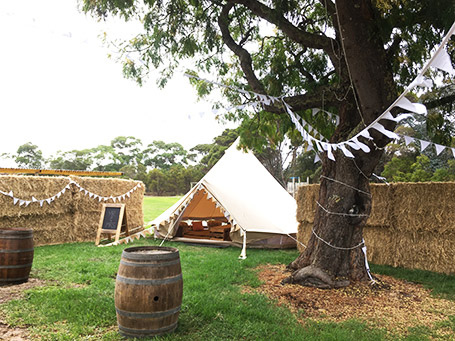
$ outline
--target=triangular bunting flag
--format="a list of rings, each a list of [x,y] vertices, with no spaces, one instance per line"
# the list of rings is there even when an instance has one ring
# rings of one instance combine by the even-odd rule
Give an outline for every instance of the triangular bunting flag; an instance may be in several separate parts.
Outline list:
[[[455,159],[455,148],[451,148],[452,152],[452,153]]]
[[[333,161],[336,161],[334,156],[332,152],[332,149],[330,144],[328,144],[327,147],[327,154],[329,159]]]
[[[32,202],[38,202],[38,200],[34,197],[32,195]]]
[[[431,87],[433,84],[432,80],[428,79],[421,75],[420,75],[416,77],[416,78],[408,87],[408,89],[411,89],[417,86],[424,87]]]
[[[10,191],[8,194],[8,196],[13,197],[14,195],[13,196],[13,191]]]
[[[359,142],[357,137],[353,137],[355,138],[352,138],[352,141],[361,149],[366,153],[370,152],[370,148],[366,145],[360,141]]]
[[[377,130],[388,137],[394,139],[399,139],[399,136],[395,133],[388,130],[383,126],[379,123],[376,123],[372,125],[372,129],[373,128]]]
[[[346,157],[354,158],[354,155],[348,150],[344,144],[340,144],[338,145],[339,147],[342,151]]]
[[[422,140],[419,140],[421,144],[421,152],[422,152],[427,148],[430,143],[430,142]]]
[[[352,141],[348,140],[347,142],[346,140],[346,144],[347,144],[352,148],[355,150],[360,150],[360,148],[357,144]]]
[[[370,134],[368,130],[366,129],[362,130],[358,135],[359,135],[371,140],[373,139]]]
[[[430,65],[439,69],[447,72],[452,75],[455,75],[455,71],[453,68],[451,60],[449,55],[446,50],[442,48],[438,52],[433,58],[433,60]]]
[[[433,144],[435,145],[436,153],[438,155],[446,148],[445,146],[437,144]]]
[[[320,158],[317,152],[315,155],[314,163],[316,163],[322,160]]]
[[[386,112],[385,114],[381,116],[381,119],[385,119],[394,121],[396,120],[390,112]]]
[[[405,145],[407,146],[412,142],[414,142],[414,138],[407,136],[403,136],[405,141]]]
[[[44,200],[40,200],[40,206],[42,207],[44,203]]]
[[[397,103],[396,105],[404,109],[420,114],[427,114],[427,110],[426,108],[423,104],[417,103],[413,103],[406,98],[404,97],[402,97]]]
[[[19,200],[20,199],[14,198],[13,199],[13,204],[16,205],[16,204]]]

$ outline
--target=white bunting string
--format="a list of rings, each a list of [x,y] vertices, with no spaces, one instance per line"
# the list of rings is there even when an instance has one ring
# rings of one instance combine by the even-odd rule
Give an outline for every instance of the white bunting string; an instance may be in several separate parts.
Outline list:
[[[455,75],[455,71],[452,66],[449,55],[444,48],[450,38],[455,32],[455,22],[431,58],[424,66],[420,72],[410,84],[394,102],[380,115],[364,129],[349,140],[340,142],[333,144],[326,142],[325,138],[303,119],[295,114],[289,104],[286,103],[283,97],[277,97],[260,94],[215,82],[204,79],[193,75],[185,74],[188,78],[193,78],[225,88],[230,89],[245,94],[249,94],[258,99],[261,104],[266,105],[276,102],[281,102],[289,115],[291,120],[304,139],[310,146],[314,144],[319,152],[326,153],[330,160],[335,161],[333,152],[339,148],[346,157],[355,157],[347,147],[356,150],[361,150],[366,153],[372,151],[367,145],[359,141],[359,136],[371,140],[370,130],[374,129],[386,136],[392,139],[397,139],[399,135],[386,129],[379,121],[384,119],[398,122],[410,116],[410,114],[406,114],[400,115],[394,118],[389,111],[396,107],[400,107],[417,114],[426,115],[427,109],[423,104],[410,102],[405,96],[416,86],[431,86],[432,82],[424,77],[425,72],[431,67],[447,72],[451,75]],[[422,151],[430,144],[421,140],[421,149]],[[316,132],[322,139],[318,139],[311,135],[311,132]],[[314,116],[318,111],[328,112],[314,108],[312,112]],[[316,155],[315,162],[319,161],[320,157]],[[442,145],[437,151],[442,152]],[[336,116],[332,113],[330,117]]]
[[[320,178],[323,178],[328,180],[345,186],[368,196],[371,196],[371,193],[366,192],[355,187],[347,184],[338,180],[327,177],[323,175],[321,175]]]
[[[342,250],[346,251],[353,250],[357,248],[361,247],[364,245],[364,241],[362,238],[362,242],[355,246],[346,248],[347,247],[341,247],[335,246],[325,240],[319,236],[315,233],[314,229],[312,229],[312,232],[315,237],[330,247],[338,250]]]
[[[144,238],[148,235],[153,235],[153,228],[151,227],[149,228],[148,228],[138,232],[119,240],[120,241],[115,242],[115,241],[110,243],[104,244],[99,244],[98,247],[102,247],[113,246],[123,244],[127,244],[135,240],[139,240],[142,236]],[[140,226],[132,230],[134,230],[142,227]]]
[[[317,205],[325,212],[328,214],[333,215],[349,217],[369,217],[369,215],[367,214],[360,214],[350,213],[332,212],[330,211],[324,207],[317,201],[316,200]]]
[[[112,196],[106,197],[93,193],[89,191],[84,188],[74,180],[70,180],[68,184],[60,191],[54,195],[50,197],[42,199],[36,199],[33,195],[31,200],[27,200],[19,198],[13,195],[13,191],[5,192],[0,190],[0,193],[13,199],[13,205],[19,204],[19,206],[27,206],[33,203],[39,203],[40,207],[43,207],[44,202],[50,205],[54,201],[62,196],[66,191],[70,189],[70,185],[74,185],[79,188],[79,192],[84,192],[85,196],[89,196],[89,198],[98,199],[99,202],[103,201],[105,202],[111,200],[115,203],[116,201],[120,201],[125,200],[126,196],[130,197],[131,194],[139,188],[142,187],[140,183],[136,184],[133,188],[126,193],[114,197]]]

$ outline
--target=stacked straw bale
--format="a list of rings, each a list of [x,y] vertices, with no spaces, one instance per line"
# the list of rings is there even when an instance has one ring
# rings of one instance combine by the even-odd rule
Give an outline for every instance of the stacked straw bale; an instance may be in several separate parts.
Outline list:
[[[70,184],[69,188],[58,198],[49,204],[44,202],[42,208],[39,202],[33,202],[27,206],[14,203],[12,197],[0,194],[0,228],[15,228],[22,227],[34,229],[34,245],[42,245],[72,242],[93,241],[95,240],[101,214],[103,201],[90,197],[83,192],[74,184]],[[106,178],[58,177],[18,176],[0,176],[0,190],[8,193],[12,190],[14,197],[31,201],[33,197],[39,200],[51,197],[63,189],[73,180],[90,192],[104,197],[123,195],[137,185],[136,181]],[[144,190],[144,185],[133,192],[120,203],[126,203],[127,221],[130,229],[143,226],[143,218],[142,205]]]
[[[394,183],[389,186],[382,184],[371,184],[371,189],[373,201],[371,215],[364,230],[364,236],[368,252],[368,260],[376,264],[383,264],[400,267],[420,269],[451,274],[455,273],[455,202],[453,198],[455,194],[455,183]],[[305,245],[310,238],[316,209],[315,201],[318,196],[319,185],[303,186],[299,191],[297,196],[299,229],[298,238]],[[302,247],[298,249],[303,252]]]

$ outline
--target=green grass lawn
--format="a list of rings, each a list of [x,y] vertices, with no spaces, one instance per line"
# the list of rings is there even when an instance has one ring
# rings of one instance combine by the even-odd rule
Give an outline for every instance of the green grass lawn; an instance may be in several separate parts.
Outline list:
[[[260,285],[254,268],[261,264],[287,264],[298,256],[297,250],[248,250],[248,259],[238,260],[240,248],[215,248],[195,246],[167,241],[165,245],[177,247],[180,251],[184,287],[182,307],[177,330],[173,333],[159,338],[165,340],[362,340],[397,340],[400,336],[387,334],[385,330],[371,327],[360,321],[352,320],[340,323],[313,321],[303,324],[297,320],[306,318],[304,309],[295,315],[285,307],[279,306],[263,295],[242,290],[245,286],[256,287]],[[23,297],[0,304],[0,317],[3,322],[29,330],[32,340],[123,340],[118,333],[114,301],[114,291],[117,271],[123,249],[133,244],[99,248],[92,243],[68,244],[36,247],[31,277],[47,281],[44,286],[27,289]],[[426,272],[372,265],[373,271],[421,283],[439,295],[455,301],[455,277]],[[147,219],[151,220],[179,199],[146,197],[144,201],[144,208]],[[432,330],[415,328],[405,340],[429,340],[432,335]],[[134,246],[145,245],[159,245],[160,241],[148,238],[133,242]],[[445,323],[455,332],[455,316]]]
[[[145,196],[143,202],[144,222],[147,223],[151,221],[157,217],[168,208],[178,201],[182,196],[163,197],[149,196]]]

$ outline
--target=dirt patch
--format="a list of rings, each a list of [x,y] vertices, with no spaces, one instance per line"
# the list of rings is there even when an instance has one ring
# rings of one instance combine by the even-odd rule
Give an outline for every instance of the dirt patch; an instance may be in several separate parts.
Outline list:
[[[434,327],[436,323],[447,320],[449,315],[455,315],[455,302],[431,297],[430,291],[417,284],[383,275],[377,275],[378,285],[373,286],[367,283],[357,283],[345,288],[330,290],[326,290],[295,285],[281,285],[281,281],[289,275],[284,265],[263,265],[258,268],[258,275],[263,284],[257,288],[244,288],[248,292],[260,292],[277,301],[279,305],[285,305],[292,311],[307,319],[322,321],[332,321],[339,322],[351,319],[361,320],[375,327],[384,328],[390,332],[406,335],[409,327],[422,326]],[[450,335],[454,331],[438,328],[437,333],[441,335]]]
[[[26,282],[21,284],[2,286],[0,286],[0,305],[9,301],[22,298],[24,295],[24,291],[34,287],[46,285],[47,281],[42,280],[35,278],[31,278]],[[12,327],[6,324],[3,318],[0,313],[0,340],[19,341],[30,340],[28,331],[24,329]]]

